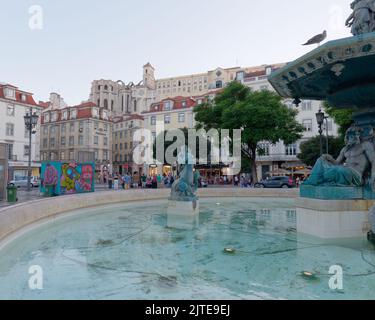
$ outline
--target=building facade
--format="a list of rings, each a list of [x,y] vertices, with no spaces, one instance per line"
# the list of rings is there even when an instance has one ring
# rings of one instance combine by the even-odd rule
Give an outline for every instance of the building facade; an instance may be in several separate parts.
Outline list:
[[[87,102],[77,106],[56,109],[51,107],[43,111],[42,115],[40,135],[40,157],[42,161],[76,161],[80,162],[95,161],[97,172],[110,170],[112,162],[112,122],[108,110],[99,107],[91,102]]]
[[[8,168],[8,180],[11,180],[18,176],[21,177],[27,176],[28,172],[29,142],[29,131],[25,128],[24,116],[31,112],[40,115],[42,108],[34,101],[33,94],[19,89],[16,87],[8,84],[0,83],[0,143],[7,144]],[[32,163],[31,164],[33,176],[39,176],[40,165],[39,150],[39,130],[40,124],[38,124],[34,130],[32,135],[31,154]]]
[[[143,165],[139,165],[134,163],[133,158],[133,154],[134,148],[138,145],[133,140],[133,136],[135,131],[144,127],[144,117],[137,115],[132,115],[128,116],[118,116],[113,119],[113,133],[112,142],[113,140],[112,149],[113,169],[115,173],[123,174],[126,173],[137,174],[141,175],[143,173],[144,167]]]
[[[90,96],[90,101],[109,111],[112,116],[135,115],[142,115],[144,119],[144,127],[150,130],[155,138],[157,129],[156,125],[163,127],[165,131],[181,128],[195,128],[195,123],[193,107],[199,104],[205,99],[212,99],[229,83],[233,81],[239,81],[253,90],[274,90],[268,80],[268,76],[275,70],[286,64],[274,64],[243,68],[239,67],[229,68],[218,68],[204,73],[159,79],[155,79],[155,68],[148,62],[143,68],[143,79],[137,84],[132,83],[126,84],[121,81],[101,80],[93,81]],[[285,145],[281,142],[274,145],[263,143],[259,144],[265,154],[259,156],[257,161],[258,177],[265,177],[274,173],[283,168],[293,171],[297,171],[304,168],[304,164],[300,162],[297,156],[300,151],[300,145],[306,140],[319,134],[315,114],[324,107],[320,101],[303,101],[298,109],[297,120],[304,126],[305,131],[301,140],[291,145]],[[337,136],[338,126],[329,118],[327,124],[329,136]],[[290,108],[296,108],[290,100],[285,100],[285,104]]]

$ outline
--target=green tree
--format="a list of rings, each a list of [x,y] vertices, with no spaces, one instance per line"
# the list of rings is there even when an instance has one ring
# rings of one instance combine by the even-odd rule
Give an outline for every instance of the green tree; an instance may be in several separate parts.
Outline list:
[[[335,123],[339,126],[339,132],[341,136],[342,140],[348,128],[352,125],[353,121],[353,110],[351,109],[345,109],[337,108],[330,106],[326,101],[324,104],[324,108],[330,117],[334,119]]]
[[[213,101],[195,107],[195,118],[198,123],[197,127],[209,130],[213,128],[220,129],[242,129],[242,133],[241,137],[242,141],[242,156],[249,161],[254,182],[258,182],[256,166],[256,162],[258,147],[260,142],[268,142],[274,144],[281,140],[288,144],[292,143],[301,138],[304,127],[297,122],[295,118],[297,111],[290,109],[282,103],[281,97],[275,93],[266,90],[260,91],[252,91],[247,87],[236,81],[234,81],[227,86]]]
[[[314,166],[316,162],[320,156],[320,137],[316,136],[302,143],[300,147],[301,152],[298,154],[298,158],[304,163],[309,166]],[[344,146],[344,143],[341,137],[329,137],[329,152],[334,158],[338,157],[341,151]],[[323,142],[325,147],[326,140],[324,138]]]

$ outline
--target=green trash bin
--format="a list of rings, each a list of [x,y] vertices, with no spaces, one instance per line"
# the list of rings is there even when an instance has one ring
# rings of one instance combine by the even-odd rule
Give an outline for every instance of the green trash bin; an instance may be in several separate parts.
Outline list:
[[[8,186],[7,189],[7,201],[10,203],[14,203],[18,201],[17,194],[17,187],[15,186]]]
[[[54,197],[55,195],[55,186],[53,185],[46,185],[45,188],[45,197]]]

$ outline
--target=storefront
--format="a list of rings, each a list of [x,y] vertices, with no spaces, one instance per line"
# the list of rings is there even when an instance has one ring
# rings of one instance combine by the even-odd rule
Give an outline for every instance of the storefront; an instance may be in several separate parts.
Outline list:
[[[24,177],[28,176],[28,162],[16,161],[9,161],[8,166],[8,181],[12,180],[16,177]],[[42,164],[33,162],[31,164],[31,169],[32,171],[31,176],[38,177],[40,177],[40,173],[41,165]]]

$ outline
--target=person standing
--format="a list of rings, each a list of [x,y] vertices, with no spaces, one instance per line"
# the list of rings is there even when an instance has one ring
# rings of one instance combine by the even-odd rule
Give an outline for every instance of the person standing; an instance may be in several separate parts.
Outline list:
[[[143,173],[141,177],[141,184],[142,188],[146,188],[147,176]]]

